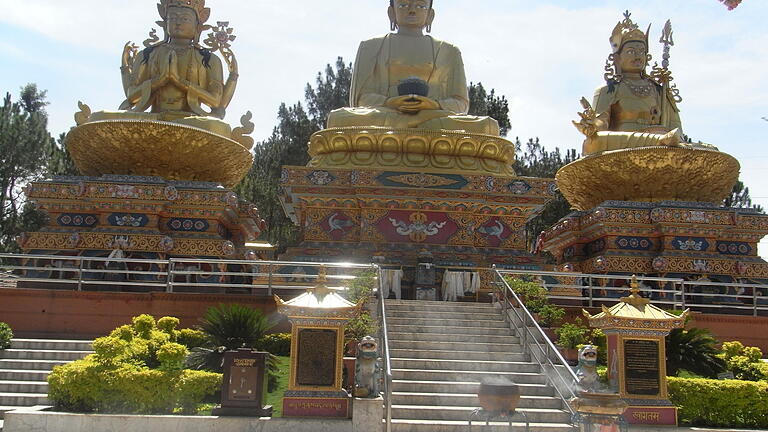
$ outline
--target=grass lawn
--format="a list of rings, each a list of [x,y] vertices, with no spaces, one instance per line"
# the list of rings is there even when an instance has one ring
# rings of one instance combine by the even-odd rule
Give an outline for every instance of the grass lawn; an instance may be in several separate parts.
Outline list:
[[[286,356],[278,356],[279,361],[278,384],[277,389],[273,392],[267,394],[264,404],[273,406],[273,417],[282,417],[282,401],[284,393],[288,386],[288,382],[290,367],[290,357]]]

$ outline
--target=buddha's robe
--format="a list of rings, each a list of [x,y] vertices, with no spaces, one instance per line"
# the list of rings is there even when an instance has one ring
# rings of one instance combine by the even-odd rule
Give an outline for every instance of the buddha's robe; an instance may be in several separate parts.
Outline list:
[[[329,116],[328,127],[366,126],[379,126],[395,128],[411,128],[455,130],[462,130],[467,132],[499,135],[499,124],[492,118],[466,115],[469,107],[468,91],[461,53],[457,47],[429,36],[388,35],[361,42],[356,58],[349,101],[351,107],[334,110]],[[416,76],[429,84],[429,98],[439,102],[440,109],[421,111],[415,114],[405,114],[383,105],[389,98],[399,96],[397,88],[400,80]]]
[[[124,83],[127,99],[119,106],[122,111],[112,112],[106,111],[94,112],[89,120],[128,120],[132,119],[168,121],[200,128],[227,137],[231,135],[231,127],[204,110],[203,104],[216,109],[221,101],[223,90],[223,72],[221,60],[208,50],[191,47],[176,51],[180,79],[192,84],[188,90],[183,90],[170,82],[152,91],[152,81],[168,72],[170,54],[175,49],[166,43],[146,49],[137,55],[132,68],[132,73]]]
[[[653,82],[649,95],[643,97],[634,94],[627,83],[621,82],[598,88],[595,94],[593,104],[597,117],[608,128],[585,140],[583,152],[585,155],[607,151],[658,145],[676,145],[683,133],[678,109],[674,100],[667,94],[667,102],[662,110],[662,88]],[[677,128],[677,134],[673,137],[668,134]]]

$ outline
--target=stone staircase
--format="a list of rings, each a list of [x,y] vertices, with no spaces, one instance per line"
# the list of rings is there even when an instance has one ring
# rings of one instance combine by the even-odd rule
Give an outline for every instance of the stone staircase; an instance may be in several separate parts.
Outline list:
[[[387,300],[385,304],[393,374],[392,397],[392,430],[415,432],[467,431],[469,415],[480,406],[476,394],[479,381],[486,377],[505,376],[519,385],[522,396],[518,410],[528,415],[531,432],[571,432],[570,413],[566,410],[536,363],[530,362],[513,330],[509,329],[500,312],[490,304]],[[492,422],[490,427],[482,431],[508,431],[508,423]],[[515,426],[522,426],[520,415],[515,417]],[[481,430],[479,422],[473,422],[473,430]]]
[[[47,397],[48,388],[47,377],[54,366],[65,364],[84,357],[92,352],[91,341],[74,340],[28,339],[12,339],[11,348],[0,351],[0,430],[4,413],[18,408],[49,404]]]

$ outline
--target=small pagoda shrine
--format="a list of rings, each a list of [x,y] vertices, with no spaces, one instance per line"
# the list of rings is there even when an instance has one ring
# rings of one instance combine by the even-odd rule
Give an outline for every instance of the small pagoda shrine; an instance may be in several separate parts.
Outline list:
[[[327,286],[326,268],[321,265],[315,286],[304,293],[288,301],[284,301],[275,294],[275,300],[279,313],[287,316],[292,325],[290,377],[288,387],[283,399],[283,415],[287,417],[328,417],[347,418],[349,414],[349,395],[342,387],[344,328],[347,322],[359,314],[361,305],[353,304]]]
[[[666,380],[666,358],[665,337],[672,329],[683,328],[688,311],[684,311],[681,315],[674,315],[651,304],[649,300],[641,296],[637,278],[632,276],[630,296],[620,298],[620,302],[610,308],[603,306],[601,312],[593,316],[583,311],[591,327],[600,328],[607,336],[608,374],[611,386],[628,405],[624,414],[625,419],[632,424],[667,425],[677,426],[677,408],[669,401]]]

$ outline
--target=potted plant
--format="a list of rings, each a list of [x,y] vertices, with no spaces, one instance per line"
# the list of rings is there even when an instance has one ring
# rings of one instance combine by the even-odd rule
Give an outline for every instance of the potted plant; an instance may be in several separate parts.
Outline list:
[[[562,355],[569,364],[575,365],[578,361],[578,355],[577,346],[587,343],[587,337],[590,331],[583,323],[581,319],[577,319],[572,323],[565,323],[555,330],[557,337],[557,344]]]

